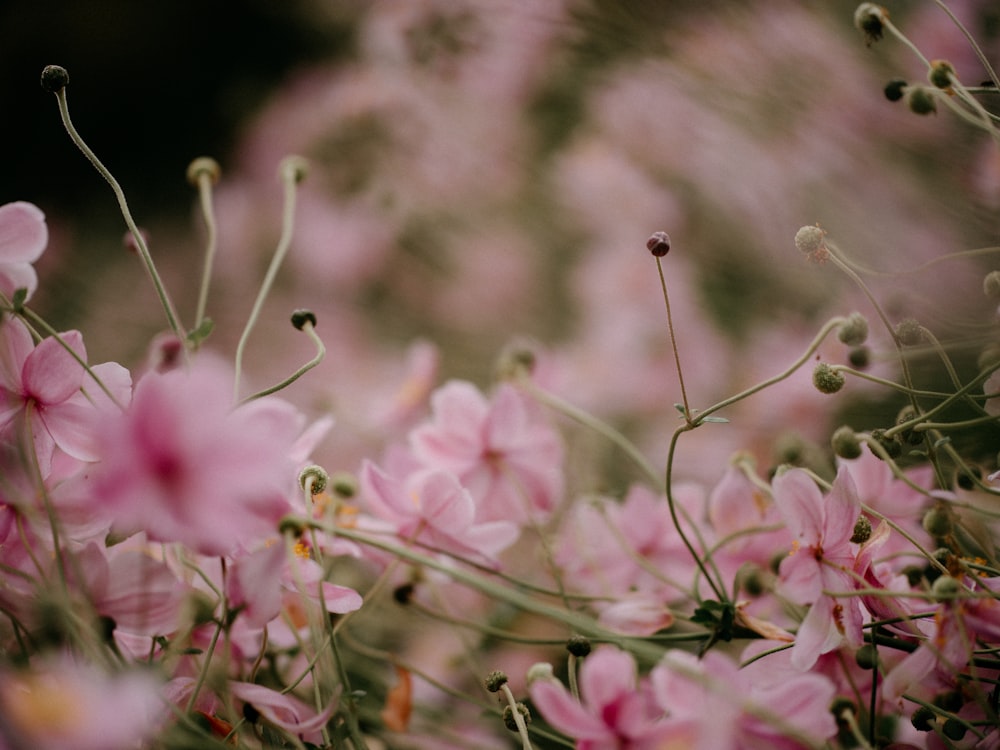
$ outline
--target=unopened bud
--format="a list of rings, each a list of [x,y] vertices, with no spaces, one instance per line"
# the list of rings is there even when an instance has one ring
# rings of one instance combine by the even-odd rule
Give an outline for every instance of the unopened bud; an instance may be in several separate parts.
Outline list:
[[[990,299],[996,301],[1000,301],[1000,271],[990,271],[984,278],[983,283],[983,290],[985,295]]]
[[[914,346],[920,344],[924,339],[923,329],[919,322],[912,318],[907,318],[899,322],[895,330],[896,337],[900,343],[905,346]]]
[[[848,354],[848,361],[852,367],[862,370],[869,366],[871,359],[871,353],[869,348],[865,346],[859,346],[851,349]]]
[[[566,646],[567,651],[574,656],[579,657],[584,657],[590,654],[592,648],[590,640],[584,636],[578,635],[573,635],[568,640]]]
[[[514,717],[515,708],[525,725],[531,722],[530,712],[525,704],[518,702],[512,708],[509,704],[504,708],[503,715],[503,721],[506,728],[514,732],[521,731]]]
[[[838,337],[841,342],[849,346],[858,346],[864,343],[867,338],[869,330],[867,319],[861,313],[855,312],[849,316],[844,324],[839,328]]]
[[[62,90],[68,85],[69,79],[68,73],[65,68],[57,65],[48,65],[43,70],[41,76],[41,86],[47,93],[57,93]]]
[[[329,475],[321,466],[315,465],[311,465],[302,469],[298,477],[300,486],[304,490],[308,490],[313,495],[317,495],[323,492],[327,487],[329,480]]]
[[[813,374],[813,382],[815,387],[821,392],[825,394],[832,394],[837,392],[842,389],[845,383],[845,377],[831,366],[829,364],[820,362],[815,368]]]
[[[884,429],[879,428],[871,431],[871,436],[883,449],[890,459],[894,459],[899,457],[902,453],[902,446],[895,438],[887,436]]]
[[[922,519],[922,526],[927,533],[938,538],[944,537],[950,534],[953,529],[953,522],[952,515],[949,509],[942,505],[938,504],[927,510]]]
[[[855,653],[855,661],[860,668],[866,670],[872,670],[878,665],[878,656],[876,647],[871,644],[865,644],[858,649]]]
[[[494,693],[499,691],[508,681],[508,676],[503,672],[498,670],[489,673],[485,679],[484,684],[488,691]]]
[[[663,257],[669,252],[671,245],[669,236],[666,232],[658,231],[652,234],[647,241],[646,246],[650,253],[657,257]]]
[[[808,225],[800,228],[795,235],[794,242],[797,249],[804,254],[809,255],[825,250],[825,237],[827,233],[817,225]]]
[[[197,187],[203,175],[208,176],[211,184],[217,184],[221,176],[221,168],[216,160],[209,157],[198,157],[191,162],[188,167],[186,173],[186,178],[191,185]]]
[[[530,685],[541,680],[555,680],[554,671],[551,664],[544,662],[540,662],[532,665],[527,672],[527,684]]]
[[[302,156],[291,155],[284,158],[279,165],[279,175],[283,181],[291,181],[297,184],[304,180],[308,172],[308,161]]]
[[[317,319],[315,315],[312,311],[305,309],[298,309],[292,312],[291,321],[294,327],[298,330],[303,330],[307,323],[315,328],[317,324]]]
[[[342,499],[347,500],[356,496],[358,492],[358,482],[354,475],[347,472],[337,472],[330,478],[330,485],[333,492],[336,496]]]
[[[931,594],[938,601],[954,599],[958,595],[961,590],[961,586],[958,580],[954,577],[950,575],[942,575],[931,585]]]
[[[835,430],[831,438],[831,443],[834,453],[838,456],[845,459],[856,459],[862,455],[861,441],[851,427],[844,425]]]

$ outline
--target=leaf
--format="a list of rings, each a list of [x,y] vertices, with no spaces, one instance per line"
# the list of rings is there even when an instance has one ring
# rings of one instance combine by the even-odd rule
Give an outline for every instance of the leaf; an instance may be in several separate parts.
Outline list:
[[[210,335],[214,328],[214,323],[212,319],[208,318],[204,318],[196,329],[191,330],[186,337],[187,341],[196,348]]]

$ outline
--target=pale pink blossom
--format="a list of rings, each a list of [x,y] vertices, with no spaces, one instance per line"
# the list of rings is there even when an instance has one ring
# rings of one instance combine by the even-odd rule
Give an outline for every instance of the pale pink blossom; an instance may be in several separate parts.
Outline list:
[[[25,289],[29,299],[37,287],[37,276],[32,264],[41,256],[48,242],[48,232],[43,212],[31,203],[19,201],[0,205],[0,292],[10,298],[17,289]]]
[[[8,319],[0,325],[0,402],[0,433],[12,440],[12,432],[24,429],[23,438],[30,441],[32,451],[43,477],[48,475],[57,448],[77,460],[92,461],[96,458],[93,434],[99,414],[110,410],[114,403],[80,365],[88,359],[82,336],[78,331],[70,331],[43,339],[36,347],[28,330],[19,319]],[[115,363],[92,366],[92,371],[105,385],[119,404],[128,402],[131,379],[127,371]]]
[[[296,474],[289,454],[301,425],[297,415],[284,408],[275,409],[263,399],[231,411],[232,378],[229,370],[214,361],[201,358],[188,371],[176,370],[162,374],[149,372],[138,382],[129,411],[104,423],[98,435],[101,463],[95,470],[89,501],[93,510],[113,520],[115,530],[123,534],[144,530],[151,541],[182,542],[203,555],[222,555],[274,533],[278,520],[292,508],[287,495]]]
[[[821,744],[836,733],[837,727],[829,706],[837,690],[831,681],[818,674],[801,674],[786,665],[776,671],[768,656],[744,669],[717,651],[710,651],[700,658],[690,653],[671,649],[649,675],[657,703],[664,711],[671,738],[676,745],[691,750],[751,750],[764,747],[776,750],[795,750]]]
[[[257,684],[234,681],[228,684],[230,692],[238,699],[253,706],[267,722],[288,732],[304,741],[314,743],[322,742],[321,730],[331,718],[338,703],[332,700],[323,711],[318,712],[293,696]]]
[[[477,521],[475,503],[471,495],[452,474],[441,470],[423,470],[414,472],[402,479],[391,477],[369,461],[364,461],[360,475],[363,495],[375,515],[391,524],[402,539],[425,544],[434,549],[486,561],[495,561],[496,556],[515,541],[519,533],[517,526],[507,521]]]
[[[577,740],[576,750],[652,750],[666,746],[660,743],[667,739],[666,730],[661,718],[664,711],[653,702],[653,696],[646,682],[639,680],[635,661],[629,653],[607,646],[597,649],[584,659],[579,672],[580,701],[574,698],[562,684],[553,678],[542,678],[532,682],[529,689],[532,701],[546,721],[561,732]]]
[[[431,421],[412,430],[410,440],[414,455],[427,467],[452,472],[470,492],[476,503],[476,519],[484,521],[509,520],[520,523],[547,517],[560,499],[563,487],[562,468],[562,444],[556,431],[536,414],[527,398],[510,385],[502,385],[489,400],[471,382],[451,381],[435,392],[431,399],[433,414]]]
[[[775,477],[772,484],[775,503],[793,537],[792,551],[780,564],[779,593],[797,604],[809,605],[809,609],[799,629],[793,649],[792,664],[803,670],[810,668],[819,656],[847,643],[855,647],[861,645],[862,614],[855,597],[831,597],[827,593],[850,592],[856,588],[852,572],[857,548],[850,541],[861,510],[854,483],[847,469],[841,468],[829,494],[824,496],[808,473],[800,469],[792,469]]]

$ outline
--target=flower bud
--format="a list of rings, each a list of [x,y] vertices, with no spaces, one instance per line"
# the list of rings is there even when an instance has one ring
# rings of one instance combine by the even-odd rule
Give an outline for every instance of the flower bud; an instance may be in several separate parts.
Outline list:
[[[671,245],[669,236],[666,232],[658,231],[653,233],[647,241],[646,246],[650,253],[656,257],[663,257],[669,252]]]
[[[589,639],[584,636],[578,635],[573,635],[568,640],[566,646],[567,651],[574,656],[579,657],[586,657],[591,651],[591,643]]]
[[[927,510],[922,519],[922,526],[927,533],[938,538],[944,537],[950,534],[953,529],[953,522],[952,515],[949,509],[943,505],[937,504]]]
[[[884,87],[884,93],[887,99],[893,102],[898,101],[903,98],[905,90],[908,84],[905,80],[899,79],[893,79]]]
[[[303,330],[307,322],[315,328],[317,324],[317,319],[314,313],[306,309],[298,309],[292,312],[291,319],[292,325],[298,330]]]
[[[825,240],[826,232],[818,226],[814,225],[808,225],[800,228],[796,233],[794,238],[794,242],[797,249],[804,254],[811,256],[826,250]]]
[[[862,544],[871,538],[872,530],[872,525],[870,520],[864,515],[860,515],[857,520],[854,527],[850,542],[858,544]]]
[[[867,319],[861,313],[855,312],[848,317],[846,322],[841,326],[838,333],[838,337],[841,342],[849,346],[858,346],[864,343],[867,338],[869,330]]]
[[[293,155],[283,158],[279,166],[279,175],[283,181],[291,181],[297,184],[302,182],[305,178],[308,172],[308,162],[304,157]]]
[[[961,585],[957,579],[950,575],[942,575],[932,584],[931,591],[932,596],[938,601],[954,599],[959,593],[961,589]]]
[[[871,2],[860,3],[854,14],[854,25],[863,35],[867,47],[883,38],[884,23],[888,18],[888,12],[883,7]]]
[[[865,644],[858,649],[855,654],[855,660],[858,666],[864,670],[870,670],[875,669],[878,663],[878,656],[876,647],[871,644]]]
[[[934,97],[926,87],[920,86],[914,86],[909,89],[908,104],[911,111],[916,114],[921,115],[931,114],[936,112],[936,102]]]
[[[831,438],[831,443],[834,453],[838,456],[845,459],[854,459],[860,457],[862,454],[861,442],[852,428],[846,425],[836,429]]]
[[[212,185],[218,184],[221,174],[221,168],[216,160],[209,157],[198,157],[191,162],[188,167],[186,173],[186,178],[191,185],[197,187],[201,176],[207,175]]]
[[[489,673],[484,682],[485,686],[489,692],[498,692],[508,681],[508,676],[503,672],[498,670]]]
[[[530,685],[541,680],[555,680],[552,664],[543,662],[533,664],[528,670],[527,675],[527,684]]]
[[[973,490],[978,482],[982,480],[982,470],[977,466],[966,466],[958,471],[956,477],[956,483],[959,488],[968,491]]]
[[[963,739],[967,732],[967,727],[963,722],[955,718],[949,717],[944,722],[941,728],[942,734],[949,739],[956,742]]]
[[[923,433],[915,430],[911,427],[903,430],[898,433],[900,442],[910,445],[918,445],[922,443],[924,438]],[[911,421],[917,417],[917,413],[912,405],[905,405],[897,415],[895,424],[899,426]]]
[[[902,454],[902,446],[895,438],[887,437],[884,429],[876,429],[871,431],[871,436],[884,450],[891,460],[897,458]]]
[[[311,465],[302,469],[298,476],[299,485],[303,490],[308,489],[313,496],[322,493],[326,488],[329,482],[329,476],[323,468],[317,465]]]
[[[985,295],[990,299],[996,301],[1000,301],[1000,271],[990,271],[984,278],[983,283],[983,290]]]
[[[895,330],[896,337],[903,346],[914,346],[922,343],[924,338],[922,326],[913,318],[906,318],[898,323]]]
[[[925,706],[921,706],[915,710],[911,717],[911,724],[917,731],[924,732],[929,732],[933,729],[936,719],[936,713],[931,709]]]
[[[503,713],[503,721],[506,728],[514,732],[521,731],[514,717],[514,712],[515,708],[525,724],[531,723],[531,718],[530,713],[525,703],[517,702],[513,708],[509,705],[505,706]]]
[[[815,368],[813,374],[813,384],[819,391],[825,394],[832,394],[841,390],[845,383],[845,376],[826,363],[820,362]]]
[[[848,361],[850,365],[856,369],[863,370],[869,366],[871,357],[870,349],[865,346],[859,346],[851,349],[848,354]]]
[[[358,491],[358,482],[354,475],[347,472],[337,472],[330,478],[330,485],[333,492],[336,496],[342,499],[347,500],[356,496]]]
[[[947,60],[933,60],[930,64],[930,68],[928,72],[928,79],[932,85],[940,89],[950,89],[952,85],[952,80],[955,75],[955,69]]]
[[[41,86],[47,93],[57,93],[62,90],[68,85],[69,79],[68,73],[65,68],[57,65],[48,65],[43,70],[41,76]]]

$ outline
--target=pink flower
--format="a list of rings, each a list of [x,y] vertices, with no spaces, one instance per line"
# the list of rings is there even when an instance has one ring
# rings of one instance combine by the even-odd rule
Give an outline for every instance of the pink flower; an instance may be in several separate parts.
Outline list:
[[[48,239],[48,231],[42,211],[32,204],[25,202],[13,202],[0,206],[0,292],[11,298],[17,289],[26,289],[29,299],[37,287],[37,276],[31,264],[37,260],[45,249]]]
[[[553,510],[562,493],[562,448],[558,433],[534,415],[526,398],[511,386],[502,385],[489,401],[470,383],[452,380],[432,395],[433,420],[411,432],[411,444],[416,457],[429,468],[441,469],[455,474],[475,499],[477,520],[508,520],[524,523],[533,518],[544,518]]]
[[[130,750],[155,731],[165,707],[161,704],[159,683],[150,674],[139,672],[108,674],[93,667],[77,664],[66,656],[43,663],[34,664],[30,672],[8,672],[0,677],[0,745],[37,750]]]
[[[144,530],[152,541],[184,543],[203,555],[222,555],[274,533],[278,520],[292,508],[285,493],[292,485],[295,468],[288,456],[301,425],[295,413],[270,407],[266,398],[230,412],[232,381],[229,370],[214,361],[200,358],[188,372],[148,373],[138,382],[130,410],[106,422],[98,435],[101,464],[96,470],[88,502],[96,513],[104,513],[120,534]]]
[[[252,706],[268,722],[307,742],[317,743],[322,742],[321,729],[325,726],[332,716],[337,704],[334,700],[321,712],[317,712],[295,697],[281,693],[261,685],[243,682],[230,682],[229,688],[234,697]]]
[[[686,652],[671,649],[649,676],[657,703],[664,710],[675,746],[699,750],[748,750],[765,747],[775,750],[792,750],[819,744],[836,733],[837,727],[829,706],[836,692],[835,684],[819,674],[800,674],[786,666],[776,669],[769,656],[742,669],[721,653],[710,651],[701,658]]]
[[[577,740],[576,750],[648,750],[668,746],[660,744],[665,738],[665,728],[660,719],[663,711],[655,705],[647,685],[639,682],[635,661],[629,653],[610,647],[601,647],[586,657],[580,669],[579,680],[581,700],[577,701],[561,683],[551,678],[538,679],[529,686],[531,699],[547,722],[560,731]]]
[[[824,497],[810,476],[804,470],[792,469],[774,478],[773,485],[774,501],[793,537],[792,551],[780,564],[779,593],[795,603],[811,606],[799,629],[793,649],[792,665],[804,670],[809,669],[820,655],[837,648],[845,641],[856,647],[861,645],[862,614],[855,598],[827,596],[824,592],[846,592],[856,589],[851,573],[855,559],[855,546],[850,542],[860,511],[860,503],[850,472],[842,466],[828,496]]]
[[[96,459],[92,434],[97,414],[111,407],[112,403],[75,358],[86,363],[87,353],[79,331],[71,331],[47,338],[35,346],[30,333],[19,319],[9,319],[1,325],[3,345],[0,349],[0,434],[8,435],[12,430],[25,429],[24,438],[30,437],[34,455],[43,476],[47,477],[56,447],[74,458],[88,462]],[[114,362],[92,367],[119,402],[127,403],[131,380],[127,371]]]
[[[441,551],[493,561],[496,555],[515,541],[519,533],[515,524],[505,521],[477,522],[475,504],[470,494],[453,475],[441,470],[422,470],[409,474],[404,481],[392,478],[368,461],[364,461],[360,476],[363,493],[376,516],[393,523],[400,538],[419,542]]]

